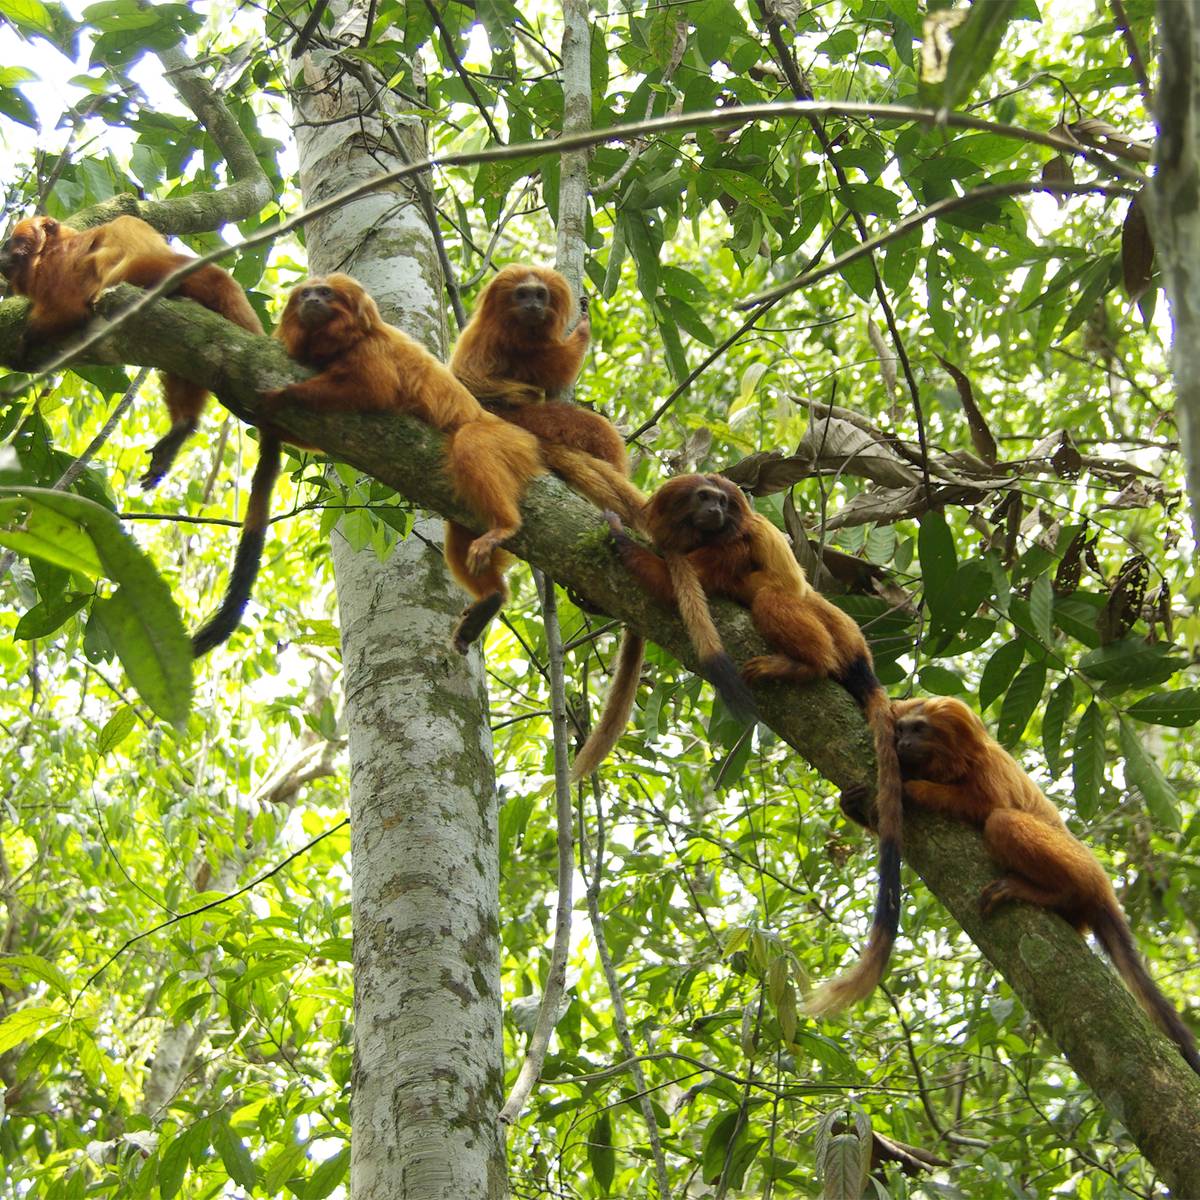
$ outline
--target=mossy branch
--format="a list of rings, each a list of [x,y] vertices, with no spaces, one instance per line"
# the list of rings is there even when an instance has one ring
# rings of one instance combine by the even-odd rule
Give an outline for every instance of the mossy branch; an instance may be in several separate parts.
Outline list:
[[[1200,1082],[1171,1044],[1151,1026],[1111,968],[1059,917],[1027,905],[1015,905],[985,921],[979,914],[977,897],[996,873],[975,830],[928,814],[910,812],[905,829],[905,858],[1009,982],[1030,1012],[1179,1196],[1200,1196],[1200,1157],[1196,1153]],[[93,360],[163,367],[211,388],[238,417],[255,420],[258,393],[308,376],[273,339],[252,336],[193,303],[167,300],[135,314],[89,351]],[[611,547],[600,513],[552,476],[534,481],[522,505],[524,525],[509,548],[659,644],[691,668],[697,664],[681,622],[634,587]],[[473,524],[442,470],[443,438],[430,428],[400,414],[366,415],[283,412],[276,424],[385,483],[424,508]],[[802,687],[773,685],[756,690],[762,719],[839,789],[873,782],[874,764],[870,737],[856,706],[840,687],[827,683]],[[742,608],[718,602],[713,612],[731,654],[738,660],[767,650]],[[16,366],[26,301],[0,303],[0,364]],[[97,315],[110,318],[139,294],[124,285],[102,296]]]

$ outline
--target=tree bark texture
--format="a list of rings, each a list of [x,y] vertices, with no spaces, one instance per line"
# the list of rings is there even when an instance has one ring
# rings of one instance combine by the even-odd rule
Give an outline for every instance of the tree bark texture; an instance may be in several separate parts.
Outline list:
[[[1147,190],[1147,214],[1170,308],[1172,327],[1171,367],[1176,391],[1176,417],[1184,455],[1193,529],[1200,532],[1200,143],[1200,0],[1159,0],[1160,77],[1156,94],[1159,135],[1156,143],[1155,173]]]
[[[1050,1031],[1078,1074],[1123,1122],[1134,1140],[1179,1196],[1200,1196],[1200,1158],[1195,1151],[1200,1080],[1134,1005],[1117,976],[1056,915],[1021,904],[984,922],[978,918],[978,892],[996,873],[976,831],[917,811],[906,819],[905,858],[1007,978],[1042,1027]],[[274,340],[252,336],[194,304],[169,300],[137,314],[93,349],[92,360],[160,366],[212,387],[239,417],[253,419],[258,391],[279,388],[311,374],[290,361]],[[612,549],[600,512],[553,477],[534,480],[522,504],[523,524],[510,549],[670,651],[690,668],[697,665],[681,621],[633,586]],[[436,432],[404,414],[365,415],[286,412],[275,418],[280,426],[388,484],[418,505],[472,524],[442,471],[443,438]],[[761,685],[755,692],[763,720],[838,788],[875,782],[870,737],[855,705],[837,684],[822,683],[806,686]],[[767,651],[744,611],[726,601],[713,604],[715,620],[735,661]],[[13,363],[26,309],[24,299],[0,303],[0,363]],[[137,290],[123,285],[100,298],[100,318],[115,314],[137,296]],[[437,659],[422,666],[425,676],[441,669]],[[440,636],[448,634],[452,622],[448,612]]]
[[[499,891],[497,810],[487,698],[479,651],[464,659],[450,648],[447,634],[465,598],[449,579],[439,552],[442,522],[423,519],[383,564],[370,549],[357,552],[335,528],[332,543],[341,627],[350,762],[355,1043],[352,1099],[351,1193],[356,1200],[501,1200],[507,1193],[504,1147],[497,1119],[503,1085],[498,922]],[[313,222],[306,230],[310,272],[346,271],[362,281],[388,319],[444,358],[446,334],[441,272],[430,229],[410,185],[394,185]],[[311,51],[300,60],[293,93],[302,191],[306,205],[402,162],[371,107],[377,98],[328,51]],[[423,130],[410,120],[400,128],[417,158],[423,153]]]

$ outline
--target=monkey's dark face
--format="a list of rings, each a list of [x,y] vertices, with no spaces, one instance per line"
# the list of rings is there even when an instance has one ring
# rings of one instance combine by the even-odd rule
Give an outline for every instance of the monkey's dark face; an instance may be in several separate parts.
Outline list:
[[[518,324],[529,330],[540,330],[552,316],[551,307],[551,295],[549,287],[535,275],[529,274],[513,287],[511,294],[511,314]]]
[[[922,769],[928,765],[933,752],[931,748],[932,726],[923,711],[923,702],[917,702],[916,706],[905,715],[895,721],[897,754],[903,774],[907,777],[922,778]]]
[[[711,484],[706,483],[694,487],[691,498],[691,506],[688,518],[691,524],[698,530],[706,534],[714,534],[722,532],[730,522],[730,500],[724,490]]]
[[[290,356],[311,365],[320,365],[339,355],[383,324],[375,303],[358,282],[347,275],[333,274],[327,277],[313,277],[296,286],[289,297],[276,336],[285,345]]]
[[[23,220],[16,225],[11,235],[0,251],[0,273],[19,291],[26,283],[32,266],[45,247],[59,235],[60,225],[55,219],[47,217],[36,217]]]
[[[295,289],[289,302],[288,307],[294,314],[297,321],[306,329],[315,329],[327,324],[334,316],[338,306],[338,297],[334,289],[323,281],[318,280],[304,284]]]

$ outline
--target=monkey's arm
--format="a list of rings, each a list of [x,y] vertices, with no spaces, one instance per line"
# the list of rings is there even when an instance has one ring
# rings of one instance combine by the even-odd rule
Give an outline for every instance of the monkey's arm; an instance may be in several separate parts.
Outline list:
[[[590,341],[590,320],[584,315],[569,336],[561,342],[548,345],[539,351],[538,373],[542,379],[547,395],[553,396],[571,385],[579,375]]]
[[[674,607],[676,603],[675,590],[665,561],[658,555],[639,544],[629,537],[616,513],[608,510],[605,515],[611,529],[614,543],[625,567],[635,578],[644,590],[665,605]]]
[[[925,780],[905,780],[904,785],[904,797],[928,810],[959,818],[977,824],[982,824],[993,806],[986,804],[964,787]]]
[[[386,407],[374,399],[358,374],[337,365],[315,376],[280,389],[260,393],[261,408],[269,415],[283,408],[295,407],[316,411],[366,411]]]

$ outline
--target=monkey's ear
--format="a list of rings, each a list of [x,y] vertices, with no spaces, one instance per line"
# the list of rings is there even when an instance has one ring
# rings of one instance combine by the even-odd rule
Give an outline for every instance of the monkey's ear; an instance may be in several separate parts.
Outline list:
[[[44,233],[48,236],[56,236],[60,228],[59,222],[55,219],[47,216],[43,219],[42,226]]]

